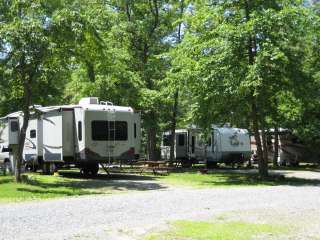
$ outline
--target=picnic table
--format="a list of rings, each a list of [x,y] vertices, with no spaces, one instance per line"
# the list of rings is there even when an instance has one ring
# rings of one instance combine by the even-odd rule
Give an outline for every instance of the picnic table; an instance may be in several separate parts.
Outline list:
[[[168,173],[172,168],[173,167],[169,166],[171,162],[172,161],[164,160],[166,161],[160,160],[162,161],[156,161],[147,160],[143,161],[139,161],[138,164],[138,165],[142,165],[140,173],[141,174],[146,170],[152,170],[153,174],[156,175],[163,172]]]

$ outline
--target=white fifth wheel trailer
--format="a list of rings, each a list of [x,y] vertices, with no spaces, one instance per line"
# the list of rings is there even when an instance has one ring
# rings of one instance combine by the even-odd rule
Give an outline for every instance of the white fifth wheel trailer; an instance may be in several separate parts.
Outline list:
[[[251,153],[250,138],[249,133],[247,129],[234,128],[230,127],[218,127],[213,125],[210,133],[209,140],[207,147],[206,155],[207,161],[207,167],[213,167],[219,163],[233,164],[234,163],[242,163],[250,159]]]
[[[129,161],[139,158],[140,148],[140,114],[135,112],[131,107],[115,106],[109,102],[99,102],[97,98],[91,97],[81,99],[78,105],[68,105],[45,107],[41,107],[37,106],[31,114],[27,131],[23,155],[26,162],[29,166],[36,166],[43,165],[47,169],[54,165],[59,166],[71,164],[75,164],[79,167],[86,173],[96,174],[99,168],[99,163],[111,163],[117,161]],[[22,116],[21,111],[7,116],[2,119],[9,119],[13,116],[18,119],[21,127],[22,123]]]

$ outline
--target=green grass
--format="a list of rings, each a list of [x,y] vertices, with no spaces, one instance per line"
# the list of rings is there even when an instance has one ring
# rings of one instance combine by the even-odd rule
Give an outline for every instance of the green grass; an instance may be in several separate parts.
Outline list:
[[[111,176],[101,175],[95,178],[87,179],[76,171],[60,171],[61,176],[48,176],[37,174],[25,173],[23,183],[15,183],[12,176],[0,176],[0,202],[11,202],[31,200],[36,200],[63,197],[77,196],[93,194],[107,194],[125,192],[130,190],[137,191],[142,191],[162,189],[167,187],[167,185],[172,185],[185,187],[204,188],[232,187],[292,185],[296,186],[313,185],[320,185],[320,180],[271,177],[266,180],[260,180],[256,174],[241,173],[232,171],[227,171],[211,172],[207,174],[201,174],[196,172],[172,173],[166,176],[158,176],[150,175],[142,176],[138,174],[112,174]]]
[[[228,222],[224,223],[218,222],[206,222],[184,221],[178,221],[174,222],[170,230],[166,232],[157,233],[148,235],[144,240],[246,240],[261,236],[263,237],[259,239],[271,239],[269,238],[275,235],[287,233],[289,228],[285,227],[275,226],[267,224],[257,224],[241,222]]]
[[[255,174],[244,173],[240,173],[229,171],[219,172],[214,173],[202,174],[196,172],[178,173],[172,173],[166,176],[160,176],[159,180],[165,183],[178,186],[186,186],[199,188],[218,187],[225,187],[258,186],[266,186],[289,185],[299,186],[306,185],[319,185],[320,181],[316,180],[292,178],[270,177],[266,180],[262,180]]]
[[[13,176],[0,176],[0,202],[12,202],[29,200],[46,199],[58,197],[71,196],[78,196],[88,194],[98,194],[102,192],[98,190],[94,190],[80,186],[86,181],[81,181],[74,179],[66,179],[61,177],[38,175],[28,175],[27,178],[25,174],[23,183],[15,183]]]
[[[34,200],[38,200],[54,198],[98,194],[103,194],[126,193],[129,191],[145,191],[166,188],[157,181],[153,177],[149,176],[114,174],[110,176],[101,174],[94,178],[85,178],[77,171],[64,170],[59,172],[61,176],[51,176],[32,173],[24,174],[22,183],[16,183],[13,176],[0,176],[0,202],[16,202]],[[150,180],[155,180],[153,183],[145,182],[145,180],[152,181]]]

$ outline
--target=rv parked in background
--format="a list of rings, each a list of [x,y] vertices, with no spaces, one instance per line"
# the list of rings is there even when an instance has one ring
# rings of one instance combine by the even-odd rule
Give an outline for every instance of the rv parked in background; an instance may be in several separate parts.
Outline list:
[[[177,129],[175,132],[175,141],[174,158],[181,161],[183,166],[187,167],[194,163],[204,160],[205,150],[205,142],[202,137],[200,129],[193,126],[185,129]],[[161,148],[161,158],[165,160],[170,160],[170,144],[172,135],[170,131],[163,133]]]
[[[218,127],[213,125],[210,132],[209,141],[206,152],[207,158],[207,167],[213,167],[220,163],[232,164],[237,163],[243,163],[249,160],[251,155],[250,137],[249,133],[247,129],[234,128],[230,127]]]
[[[140,114],[134,112],[131,107],[114,106],[111,102],[99,102],[98,98],[90,97],[81,99],[78,105],[69,105],[46,107],[36,106],[32,112],[27,131],[23,154],[26,164],[32,168],[43,167],[46,172],[50,172],[53,168],[65,165],[74,164],[82,169],[85,174],[96,174],[99,169],[99,163],[112,163],[116,161],[129,161],[139,158],[140,148]],[[22,112],[17,112],[2,118],[3,126],[1,130],[10,132],[10,119],[14,119],[18,122],[17,135],[22,124]],[[0,143],[3,152],[10,152],[10,134],[2,134]],[[17,140],[19,135],[13,137]]]
[[[181,160],[184,165],[190,165],[193,163],[201,161],[206,161],[208,168],[213,167],[220,163],[232,164],[237,163],[242,163],[250,159],[251,154],[249,130],[236,128],[212,126],[207,140],[199,128],[193,126],[185,129],[177,129],[175,135],[175,143],[174,156],[176,160]],[[164,132],[161,148],[161,153],[162,159],[169,160],[170,158],[170,146],[171,132]]]
[[[319,155],[318,151],[310,147],[303,143],[300,139],[287,129],[280,128],[278,131],[279,136],[278,141],[278,147],[279,145],[277,156],[277,161],[278,165],[283,166],[289,165],[290,166],[298,166],[300,162],[314,163],[318,163],[320,155]],[[266,140],[267,145],[268,161],[272,163],[275,153],[275,133],[274,129],[270,129],[266,132],[267,142]],[[252,135],[251,140],[251,147],[254,152],[257,152],[257,148],[255,139]]]

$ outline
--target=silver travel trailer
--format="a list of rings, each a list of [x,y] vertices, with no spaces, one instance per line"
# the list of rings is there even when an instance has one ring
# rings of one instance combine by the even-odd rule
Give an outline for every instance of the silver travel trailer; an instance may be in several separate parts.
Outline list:
[[[242,163],[250,159],[251,153],[250,138],[248,130],[244,129],[227,127],[218,127],[213,125],[209,133],[209,137],[205,139],[204,135],[199,128],[193,126],[186,129],[177,129],[175,135],[175,151],[174,149],[175,159],[182,160],[182,163],[186,166],[196,162],[205,161],[208,168],[214,167],[219,163],[231,164],[238,163]],[[164,132],[161,147],[161,155],[162,159],[169,160],[170,156],[170,146],[171,132]]]
[[[38,166],[43,165],[46,171],[50,171],[53,166],[59,166],[73,164],[81,168],[84,173],[97,174],[99,167],[99,163],[111,163],[117,161],[130,161],[139,157],[140,149],[140,114],[135,112],[131,107],[115,106],[109,102],[99,102],[97,98],[92,97],[81,99],[78,105],[69,105],[46,107],[41,107],[37,106],[35,112],[32,113],[27,131],[23,155],[26,162],[29,166]],[[21,126],[22,123],[21,111],[13,114],[19,120]]]
[[[234,128],[230,127],[218,127],[213,124],[210,134],[206,152],[207,158],[207,167],[213,167],[219,163],[233,164],[236,163],[242,163],[250,159],[251,153],[250,138],[249,133],[247,129]]]
[[[175,144],[174,155],[175,159],[180,160],[183,166],[189,166],[193,163],[198,162],[204,159],[205,153],[205,143],[203,140],[200,129],[193,126],[185,129],[177,129],[175,132]],[[165,160],[170,160],[170,146],[171,132],[169,131],[163,133],[163,136],[161,146],[161,158]]]

